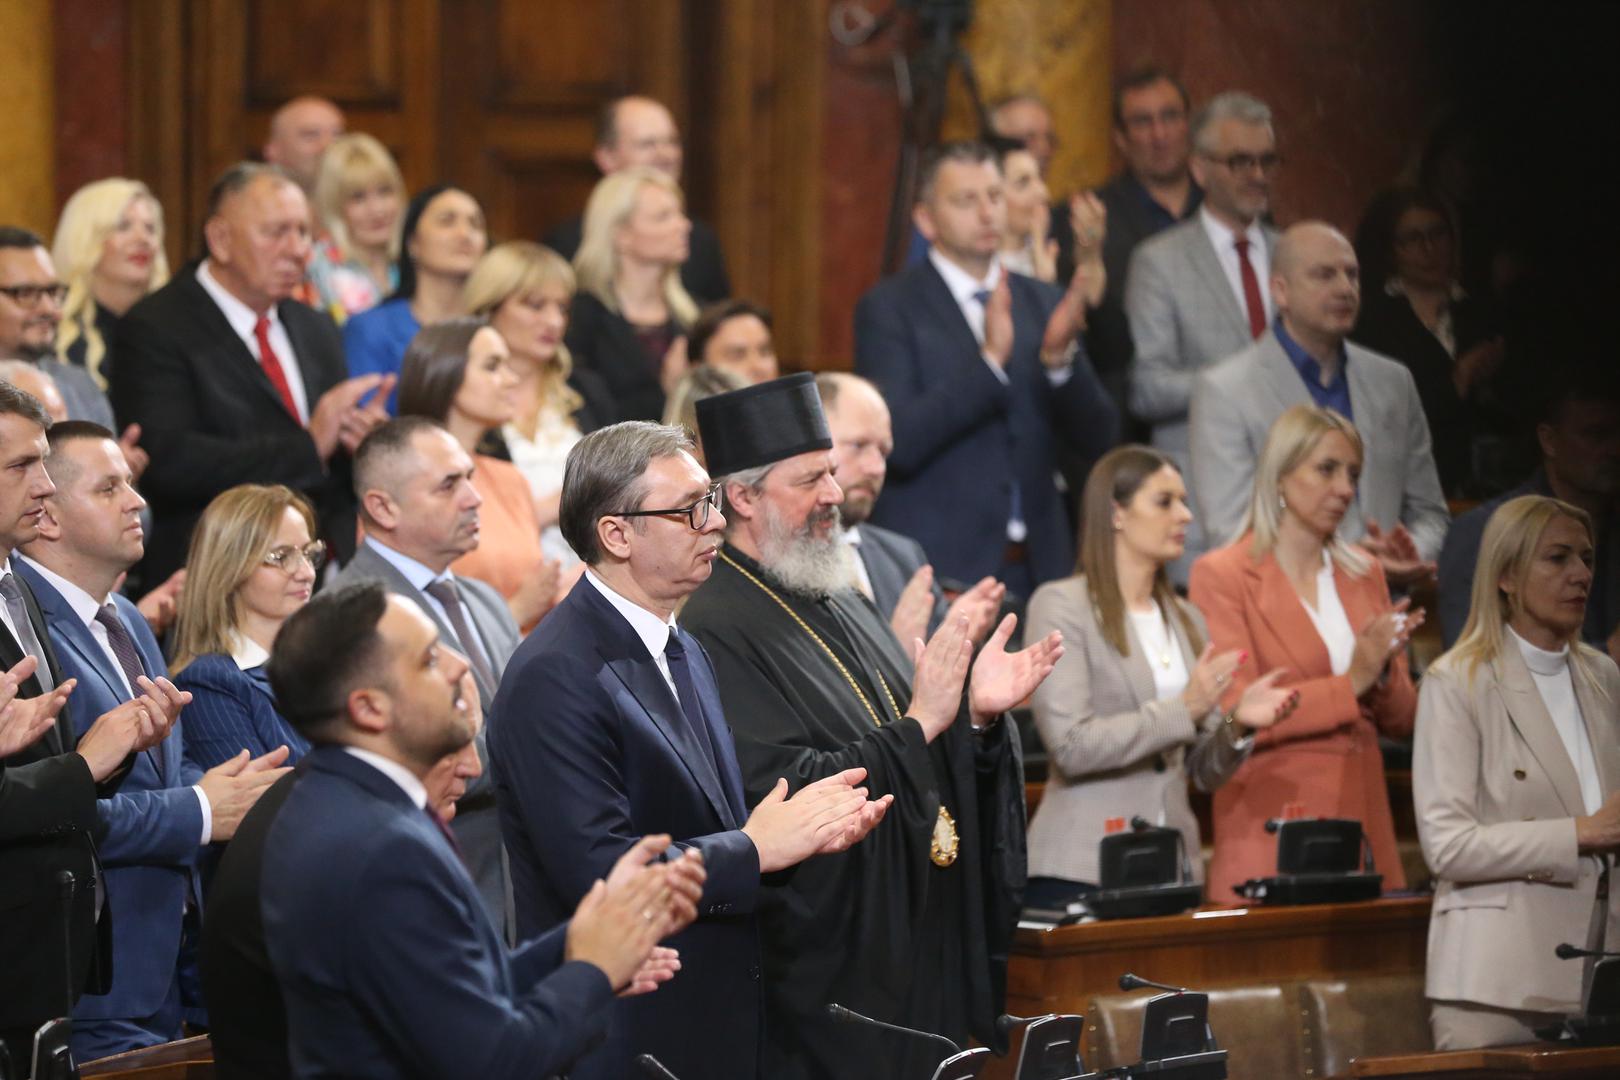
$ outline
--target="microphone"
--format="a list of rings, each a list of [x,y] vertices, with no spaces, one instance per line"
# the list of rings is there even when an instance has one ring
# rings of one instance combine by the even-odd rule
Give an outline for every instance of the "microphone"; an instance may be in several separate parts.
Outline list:
[[[1592,950],[1575,946],[1569,943],[1561,943],[1554,948],[1556,957],[1563,960],[1588,957],[1615,957],[1620,956],[1620,951]]]
[[[949,1053],[953,1055],[960,1053],[960,1048],[951,1040],[945,1036],[875,1019],[856,1012],[836,1003],[829,1003],[826,1008],[826,1015],[835,1022],[867,1025],[919,1038],[933,1040],[949,1048]]]
[[[1118,978],[1118,985],[1120,989],[1126,991],[1145,988],[1151,988],[1179,994],[1194,992],[1185,988],[1168,985],[1143,978],[1133,973],[1125,973]]]
[[[676,1076],[665,1067],[657,1058],[650,1054],[643,1053],[636,1057],[635,1062],[645,1072],[662,1080],[679,1080]]]
[[[1006,1039],[1013,1030],[1030,1024],[1044,1017],[1022,1017],[1005,1013],[997,1017],[994,1023],[995,1030],[999,1038]]]

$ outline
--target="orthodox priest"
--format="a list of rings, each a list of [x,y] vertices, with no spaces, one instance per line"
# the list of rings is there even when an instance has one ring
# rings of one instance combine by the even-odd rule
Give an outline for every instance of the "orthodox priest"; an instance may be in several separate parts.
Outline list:
[[[811,375],[801,374],[700,401],[698,419],[711,474],[721,480],[727,524],[712,576],[689,600],[681,619],[711,656],[749,798],[759,798],[785,775],[794,789],[851,767],[863,767],[873,796],[893,795],[886,822],[853,850],[802,865],[767,888],[760,907],[766,1014],[765,1074],[777,1078],[927,1080],[943,1055],[933,1042],[862,1027],[834,1026],[825,1009],[833,1001],[878,1019],[995,1046],[993,1022],[1003,1003],[1007,952],[1025,877],[1023,782],[1017,732],[1004,714],[1045,679],[1062,649],[1057,633],[1015,654],[1005,650],[1013,618],[999,626],[973,664],[967,687],[954,710],[910,709],[916,658],[925,656],[922,641],[904,650],[879,612],[858,589],[848,547],[840,542],[839,489],[828,428]],[[965,619],[936,630],[926,653],[959,649],[966,638]]]

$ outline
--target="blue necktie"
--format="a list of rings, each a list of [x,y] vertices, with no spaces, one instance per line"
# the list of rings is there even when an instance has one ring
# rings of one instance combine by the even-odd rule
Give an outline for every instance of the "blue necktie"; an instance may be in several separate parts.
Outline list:
[[[664,653],[677,693],[677,697],[688,726],[698,745],[706,755],[718,778],[719,774],[718,762],[703,711],[696,692],[685,648],[676,629],[671,627]]]

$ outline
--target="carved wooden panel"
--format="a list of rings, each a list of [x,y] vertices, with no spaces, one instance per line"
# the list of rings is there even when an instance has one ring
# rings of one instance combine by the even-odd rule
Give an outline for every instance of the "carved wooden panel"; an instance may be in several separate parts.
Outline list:
[[[318,94],[350,105],[397,106],[401,95],[403,0],[250,0],[245,6],[243,49],[245,64],[245,96],[248,106],[272,109],[297,94]]]

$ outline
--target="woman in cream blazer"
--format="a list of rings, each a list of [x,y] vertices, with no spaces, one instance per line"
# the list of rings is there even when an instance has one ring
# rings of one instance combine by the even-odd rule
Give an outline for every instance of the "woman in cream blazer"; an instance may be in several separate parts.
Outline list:
[[[1468,622],[1456,646],[1428,671],[1421,690],[1414,754],[1414,799],[1423,853],[1438,882],[1429,933],[1426,984],[1436,1048],[1457,1049],[1532,1041],[1536,1030],[1582,1009],[1587,961],[1556,959],[1557,945],[1620,947],[1620,881],[1602,906],[1597,882],[1620,848],[1620,674],[1611,658],[1580,643],[1593,546],[1589,519],[1581,510],[1553,499],[1529,495],[1507,502],[1494,513],[1483,535]]]
[[[1037,728],[1050,757],[1045,793],[1029,827],[1030,907],[1063,907],[1098,882],[1098,848],[1111,820],[1128,822],[1134,815],[1181,831],[1197,876],[1201,877],[1200,832],[1187,800],[1188,778],[1206,792],[1216,788],[1245,760],[1252,730],[1271,725],[1293,705],[1294,694],[1274,688],[1281,671],[1257,681],[1223,720],[1215,705],[1241,658],[1236,651],[1218,655],[1207,644],[1203,617],[1173,593],[1164,567],[1182,554],[1190,513],[1181,476],[1170,458],[1142,446],[1125,446],[1112,451],[1095,465],[1085,488],[1080,574],[1041,587],[1032,598],[1028,611],[1029,633],[1038,637],[1056,629],[1063,633],[1064,654],[1032,699]]]

